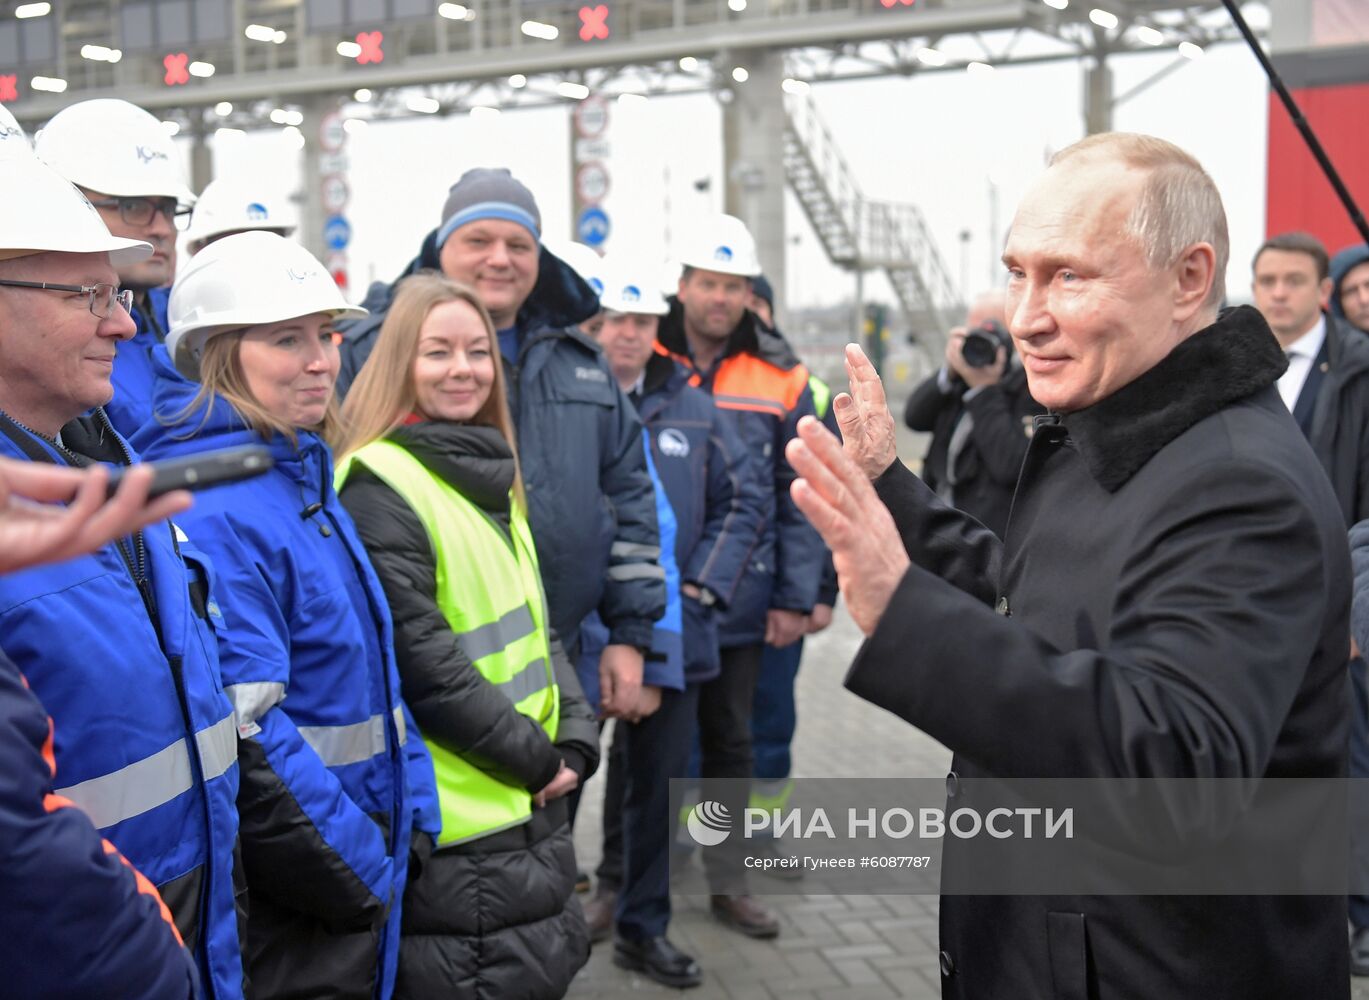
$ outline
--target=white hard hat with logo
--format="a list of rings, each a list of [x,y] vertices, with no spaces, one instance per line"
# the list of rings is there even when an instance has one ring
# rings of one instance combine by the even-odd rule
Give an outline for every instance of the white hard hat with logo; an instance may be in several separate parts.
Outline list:
[[[116,99],[93,99],[74,104],[57,113],[35,136],[34,148],[39,157],[72,182],[88,190],[115,197],[174,197],[181,205],[193,205],[195,198],[185,181],[180,155],[161,122],[148,112],[128,102]]]
[[[603,292],[604,258],[592,248],[584,244],[571,241],[543,241],[548,250],[571,267],[591,287],[597,296]]]
[[[604,288],[600,296],[600,304],[603,309],[625,314],[666,315],[669,311],[668,303],[657,286],[658,268],[643,265],[641,258],[615,255],[604,261]]]
[[[12,114],[4,106],[0,104],[0,160],[5,160],[17,156],[33,156],[32,149],[26,135]]]
[[[689,236],[684,251],[680,256],[680,263],[691,268],[753,278],[762,272],[754,238],[741,220],[731,215],[720,214],[703,221]]]
[[[254,231],[227,236],[202,249],[178,274],[169,298],[166,348],[179,370],[189,378],[198,378],[199,359],[208,340],[219,333],[326,312],[337,318],[365,317],[367,310],[349,305],[328,270],[306,248],[272,232]]]
[[[286,235],[294,230],[295,222],[287,217],[285,208],[277,198],[260,190],[260,185],[248,185],[236,180],[216,179],[206,186],[195,204],[190,223],[185,235],[192,252],[199,250],[200,245],[215,237],[237,232],[264,230]]]
[[[99,213],[72,183],[34,156],[15,156],[0,160],[0,259],[10,259],[47,252],[84,253],[108,252],[111,264],[117,268],[146,259],[153,251],[147,242],[112,236]]]

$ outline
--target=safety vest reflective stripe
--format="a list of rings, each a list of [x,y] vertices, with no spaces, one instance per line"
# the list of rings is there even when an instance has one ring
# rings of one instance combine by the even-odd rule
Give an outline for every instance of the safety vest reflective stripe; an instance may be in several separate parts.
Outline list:
[[[87,813],[96,827],[103,829],[157,808],[192,788],[194,771],[183,739],[149,756],[110,773],[56,790],[56,794],[69,799]],[[230,715],[195,734],[204,780],[208,781],[225,773],[237,759],[237,739],[234,715]]]
[[[728,409],[744,409],[775,414],[782,418],[787,416],[788,411],[781,402],[775,400],[763,398],[720,394],[714,394],[714,400],[718,406]]]
[[[248,727],[262,718],[268,710],[283,701],[285,696],[285,684],[278,682],[246,682],[225,686],[225,692],[233,706],[239,727]]]
[[[525,698],[541,691],[550,686],[552,682],[549,672],[547,659],[539,658],[528,664],[512,678],[494,685],[506,695],[511,703],[516,705]]]
[[[525,605],[521,605],[504,614],[501,618],[460,634],[459,638],[463,650],[472,662],[503,650],[512,643],[534,633],[536,627],[530,609]]]
[[[611,544],[610,553],[611,558],[636,558],[654,560],[659,559],[661,551],[659,546],[655,546],[628,542],[616,541]]]
[[[377,714],[362,722],[347,725],[329,726],[300,726],[298,731],[327,767],[334,767],[363,762],[379,754],[387,753],[385,714]]]

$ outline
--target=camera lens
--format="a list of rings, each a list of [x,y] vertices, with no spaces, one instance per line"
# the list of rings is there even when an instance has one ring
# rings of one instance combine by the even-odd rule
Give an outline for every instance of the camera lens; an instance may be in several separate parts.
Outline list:
[[[966,364],[973,368],[983,368],[991,366],[995,361],[999,343],[991,336],[977,329],[966,334],[961,351],[961,355]]]

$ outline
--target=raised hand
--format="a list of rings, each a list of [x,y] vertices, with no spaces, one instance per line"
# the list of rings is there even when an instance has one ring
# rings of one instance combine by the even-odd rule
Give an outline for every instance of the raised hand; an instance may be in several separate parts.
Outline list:
[[[882,383],[876,370],[858,345],[848,344],[845,351],[845,361],[851,393],[840,393],[833,402],[836,417],[842,433],[844,451],[869,481],[878,478],[897,458],[894,420],[889,410]]]
[[[890,513],[873,489],[867,476],[827,429],[814,418],[805,416],[798,425],[799,437],[788,444],[785,455],[800,477],[791,486],[792,497],[831,550],[841,590],[853,619],[867,636],[873,633],[899,584],[911,564]]]

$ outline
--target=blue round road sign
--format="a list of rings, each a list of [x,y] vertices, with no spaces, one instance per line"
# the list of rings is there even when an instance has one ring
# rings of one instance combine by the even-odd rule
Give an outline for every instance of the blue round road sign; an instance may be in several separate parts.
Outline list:
[[[344,216],[335,215],[328,218],[323,231],[324,240],[327,247],[333,251],[340,251],[346,248],[350,242],[352,231],[350,224]]]
[[[597,206],[592,206],[583,210],[577,221],[576,229],[578,241],[591,247],[597,247],[603,244],[607,239],[611,230],[609,217],[603,209]]]

